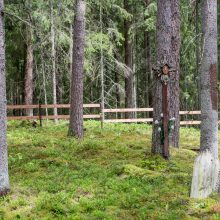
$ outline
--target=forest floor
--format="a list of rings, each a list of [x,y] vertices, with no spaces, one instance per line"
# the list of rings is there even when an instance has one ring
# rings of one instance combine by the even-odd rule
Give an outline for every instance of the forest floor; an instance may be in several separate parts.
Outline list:
[[[199,149],[199,130],[191,128],[181,128],[181,149],[172,149],[172,156],[170,161],[166,161],[160,157],[151,155],[151,126],[144,124],[140,125],[134,124],[106,124],[104,130],[100,130],[100,122],[85,122],[86,132],[84,141],[80,141],[67,137],[67,122],[61,122],[57,125],[50,123],[42,128],[33,128],[25,123],[17,122],[11,122],[8,127],[9,161],[11,192],[7,197],[0,199],[0,219],[122,219],[126,220],[141,219],[166,219],[170,220],[193,219],[220,219],[220,201],[217,195],[212,195],[209,199],[197,200],[189,198],[190,188],[194,159],[197,153],[194,149]]]

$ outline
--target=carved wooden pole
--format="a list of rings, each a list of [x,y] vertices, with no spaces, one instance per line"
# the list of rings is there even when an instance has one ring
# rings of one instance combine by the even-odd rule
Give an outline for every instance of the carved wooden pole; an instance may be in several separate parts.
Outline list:
[[[168,98],[168,88],[167,81],[162,80],[162,102],[163,120],[163,130],[164,134],[163,149],[163,155],[165,158],[169,158],[169,125],[168,127],[169,119],[169,115]],[[163,72],[162,79],[166,76],[167,77],[169,77],[169,67],[166,65],[164,65],[162,71]]]
[[[157,74],[162,85],[162,101],[162,109],[161,118],[160,122],[158,121],[153,122],[158,125],[159,125],[158,132],[160,132],[162,154],[165,159],[169,159],[170,155],[169,150],[169,144],[170,146],[169,140],[170,136],[172,133],[174,128],[173,124],[175,120],[174,118],[170,118],[169,99],[169,89],[170,83],[169,85],[170,77],[170,72],[174,72],[174,69],[170,68],[168,64],[163,64],[158,67],[154,68],[153,68],[156,73]]]

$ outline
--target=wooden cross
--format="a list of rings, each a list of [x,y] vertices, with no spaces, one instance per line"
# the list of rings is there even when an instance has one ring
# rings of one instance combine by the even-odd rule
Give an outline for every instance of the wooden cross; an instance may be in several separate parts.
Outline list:
[[[170,155],[169,150],[169,114],[168,95],[168,85],[170,78],[170,72],[176,71],[175,70],[170,68],[168,64],[164,64],[162,67],[158,68],[154,68],[154,69],[157,73],[160,78],[162,85],[162,116],[161,114],[162,119],[164,136],[163,145],[162,150],[163,148],[163,154],[164,158],[169,159]]]
[[[165,64],[162,68],[161,83],[162,81],[162,105],[163,119],[162,117],[163,123],[164,139],[163,152],[163,156],[167,159],[168,159],[170,155],[169,152],[169,135],[168,131],[169,115],[168,98],[168,90],[169,72],[169,68],[167,64]]]

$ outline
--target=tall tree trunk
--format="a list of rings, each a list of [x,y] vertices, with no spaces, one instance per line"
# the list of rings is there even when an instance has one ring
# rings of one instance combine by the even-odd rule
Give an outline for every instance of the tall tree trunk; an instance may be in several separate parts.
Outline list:
[[[84,0],[77,0],[75,15],[74,23],[73,44],[74,42],[73,49],[73,67],[71,86],[71,103],[70,116],[69,135],[74,136],[77,138],[83,138],[84,133],[83,128],[83,81],[84,73],[83,75],[84,67],[84,58],[85,36],[85,19],[86,5],[86,1]]]
[[[132,63],[133,67],[132,69],[133,75],[132,73],[133,77],[133,87],[132,85],[133,89],[133,108],[137,108],[138,101],[137,98],[137,91],[138,77],[136,69],[136,58],[137,54],[135,53],[137,53],[136,49],[137,43],[137,33],[135,33],[135,37],[133,45],[132,56]],[[137,112],[134,112],[133,115],[134,118],[137,118]]]
[[[173,135],[170,142],[174,147],[178,147],[179,143],[179,67],[180,33],[180,19],[179,0],[169,0],[165,1],[159,0],[157,2],[158,7],[157,22],[157,61],[160,74],[162,74],[162,67],[168,66],[171,71],[172,68],[172,72],[169,72],[169,80],[167,84],[167,95],[168,101],[167,105],[168,115],[168,120],[175,118]],[[153,138],[152,147],[152,152],[163,154],[163,148],[161,132],[159,128],[160,124],[156,122],[162,121],[161,117],[163,114],[162,104],[165,98],[165,96],[162,97],[162,88],[165,83],[162,82],[161,77],[158,77],[156,73],[155,75],[157,78],[155,87],[153,104],[154,108],[154,122],[152,140]]]
[[[180,28],[181,21],[180,16],[180,0],[172,0],[171,2],[172,24],[171,51],[171,55],[173,60],[173,66],[175,70],[175,71],[171,73],[170,78],[170,118],[175,118],[174,125],[174,131],[173,129],[172,135],[170,139],[170,145],[176,148],[179,148],[179,139],[180,133],[179,135],[180,125],[180,118],[179,114],[180,108],[180,89],[179,85],[180,73],[180,47],[181,45]]]
[[[132,52],[132,43],[130,35],[129,37],[129,33],[131,26],[131,21],[130,21],[127,19],[125,19],[124,24],[124,34],[125,40],[124,44],[125,54],[125,63],[127,67],[126,75],[125,80],[125,107],[128,108],[133,108],[135,107],[134,98],[134,91],[133,87],[134,85],[133,66],[132,57],[133,59]],[[128,0],[124,0],[124,7],[126,11],[130,12],[130,7],[129,2]],[[126,118],[134,118],[134,112],[130,112],[125,114]]]
[[[103,44],[103,13],[102,4],[100,4],[100,23],[101,31],[100,29],[101,35],[100,52],[100,67],[101,89],[101,127],[103,128],[105,117],[104,111],[105,107],[105,84],[104,67],[104,61]]]
[[[42,56],[41,59],[42,65],[42,69],[43,83],[44,97],[44,101],[45,105],[48,105],[47,91],[46,87],[46,83],[45,68],[45,64]],[[45,108],[46,116],[48,116],[48,108]],[[48,122],[48,119],[47,120]]]
[[[114,68],[115,73],[114,76],[114,80],[116,85],[115,94],[116,104],[117,108],[120,108],[121,107],[121,103],[120,90],[120,75],[119,71],[120,71],[116,63],[115,66],[115,70]],[[117,53],[115,53],[114,56],[116,60],[119,60],[119,56],[118,58]],[[117,114],[117,116],[119,115],[121,114]]]
[[[151,71],[150,70],[150,47],[149,32],[145,31],[144,34],[144,42],[145,58],[145,65],[144,86],[144,101],[145,107],[149,107],[150,89],[149,90],[150,75]],[[149,116],[149,112],[148,111],[146,115],[147,117]]]
[[[116,86],[115,95],[117,108],[120,108],[120,100],[121,102],[120,97],[120,89],[119,82],[120,84],[119,80],[119,76],[118,69],[116,66],[115,77],[115,82]]]
[[[72,41],[73,37],[73,24],[70,25],[69,34],[71,35],[69,35],[71,40],[69,50],[69,76],[68,80],[69,78],[71,79],[72,71],[73,62],[72,64],[73,58],[73,39]],[[69,100],[68,104],[70,102],[71,96],[71,92],[69,92]],[[71,81],[70,79],[70,88],[71,86]]]
[[[26,57],[25,70],[25,74],[24,97],[25,105],[32,105],[33,103],[33,31],[31,26],[27,25],[26,30]],[[27,116],[33,116],[33,109],[26,109],[25,113],[26,113]]]
[[[201,122],[201,132],[200,147],[202,151],[209,150],[216,159],[218,156],[218,89],[217,85],[218,79],[217,73],[218,65],[217,33],[217,0],[204,0],[202,4],[202,20],[203,42],[203,48],[201,70]]]
[[[145,107],[149,107],[150,91],[149,86],[151,70],[151,56],[150,39],[150,33],[148,31],[144,31],[144,45],[145,63],[145,67],[144,84],[144,103]],[[145,0],[145,7],[147,8],[149,6],[150,0]],[[146,116],[149,117],[149,112],[146,112]]]
[[[7,128],[6,122],[7,120],[6,107],[7,103],[6,98],[6,87],[5,66],[5,43],[4,34],[5,36],[4,27],[4,1],[0,0],[0,126],[0,177],[0,196],[6,195],[9,190],[9,186],[8,165],[8,161],[7,142],[6,138]]]
[[[72,64],[73,50],[73,41],[72,43],[73,35],[73,27],[71,23],[70,28],[70,35],[71,41],[69,49],[69,74],[71,78],[72,72]]]
[[[51,3],[51,42],[52,46],[51,50],[52,66],[52,76],[53,94],[53,104],[56,105],[57,103],[57,90],[56,86],[57,86],[56,67],[56,57],[55,40],[55,30],[54,23],[53,6],[53,0],[51,0],[50,5]],[[58,116],[58,112],[57,107],[54,107],[54,115],[55,117]],[[55,124],[56,122],[57,124],[58,120],[56,117],[54,120]]]
[[[196,25],[195,23],[196,29],[196,34],[197,38],[196,43],[196,73],[194,79],[197,83],[197,92],[198,90],[197,101],[195,107],[196,109],[200,109],[200,80],[197,80],[201,78],[200,77],[199,71],[200,65],[199,65],[201,57],[200,58],[201,54],[200,50],[201,42],[201,37],[199,37],[200,30],[199,26],[200,18],[199,8],[200,0],[196,0],[195,5],[196,9]]]

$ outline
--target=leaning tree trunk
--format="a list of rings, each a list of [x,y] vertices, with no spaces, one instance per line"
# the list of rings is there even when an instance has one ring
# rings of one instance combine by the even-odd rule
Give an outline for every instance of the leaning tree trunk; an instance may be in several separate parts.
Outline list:
[[[84,133],[83,130],[83,79],[84,58],[85,36],[85,21],[86,1],[84,0],[77,0],[74,23],[73,44],[74,42],[73,49],[73,65],[72,69],[71,92],[71,103],[70,116],[69,135],[74,136],[77,138],[83,138]]]
[[[31,28],[28,24],[26,32],[26,55],[25,72],[24,93],[24,97],[25,105],[32,105],[33,103],[33,33],[32,26]],[[25,113],[26,113],[27,116],[33,116],[33,109],[26,109]]]
[[[154,122],[152,138],[152,152],[155,153],[163,154],[163,141],[164,137],[162,133],[163,129],[162,130],[161,125],[163,118],[163,113],[162,104],[164,100],[165,96],[162,97],[162,89],[164,82],[161,77],[158,77],[158,74],[162,74],[162,68],[165,67],[169,67],[169,76],[167,84],[167,99],[168,120],[175,118],[174,127],[173,131],[172,138],[169,138],[170,143],[167,145],[171,144],[176,147],[178,147],[179,141],[179,61],[180,39],[180,21],[179,0],[158,0],[157,3],[158,7],[157,18],[157,66],[158,71],[155,75],[156,79],[153,104],[154,110]]]
[[[214,157],[218,157],[218,89],[217,84],[218,80],[217,73],[218,62],[217,43],[217,0],[204,0],[202,6],[202,17],[203,39],[203,49],[201,67],[201,122],[201,133],[200,146],[202,151],[206,150],[210,150]]]
[[[5,66],[5,52],[4,31],[4,1],[0,0],[0,52],[0,126],[0,177],[0,196],[6,195],[9,190],[9,186],[8,165],[8,159],[6,135],[6,117],[7,119],[6,112],[6,103],[7,105],[6,96],[6,87]]]
[[[129,34],[131,26],[131,21],[127,19],[125,19],[124,24],[124,34],[125,40],[124,44],[125,56],[125,63],[127,68],[126,72],[125,81],[125,107],[128,108],[133,108],[135,107],[134,88],[134,75],[133,71],[132,46],[131,36],[130,38]],[[124,0],[124,7],[129,13],[130,11],[130,7],[129,2],[128,0]],[[135,114],[134,112],[130,112],[125,114],[126,118],[134,118]]]

